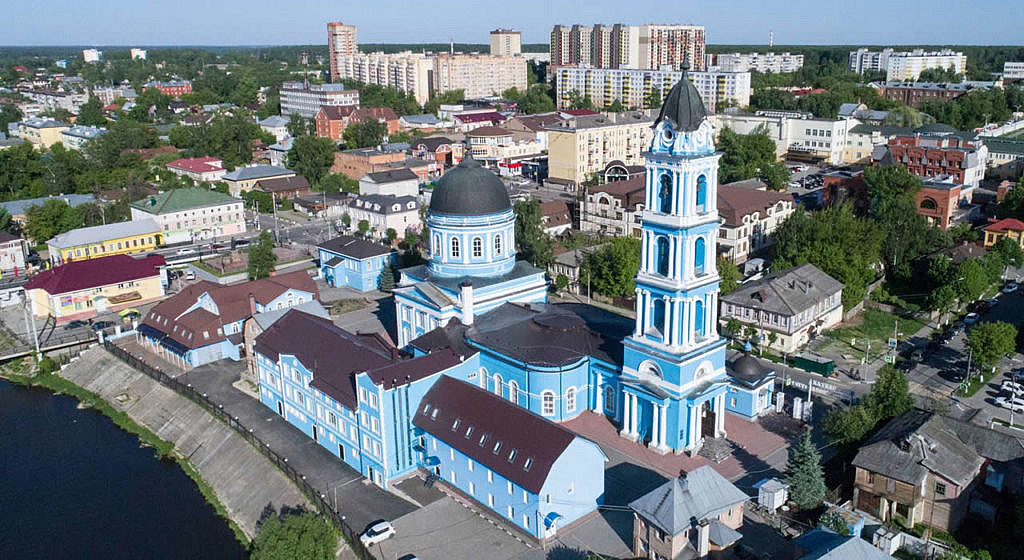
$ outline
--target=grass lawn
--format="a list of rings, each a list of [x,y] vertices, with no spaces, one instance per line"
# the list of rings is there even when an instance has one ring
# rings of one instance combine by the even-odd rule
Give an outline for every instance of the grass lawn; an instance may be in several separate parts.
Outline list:
[[[867,309],[856,320],[860,320],[861,324],[852,324],[831,330],[829,336],[847,346],[863,352],[867,340],[871,340],[872,352],[876,354],[885,350],[889,338],[894,336],[894,327],[898,326],[898,331],[904,334],[901,338],[908,337],[925,326],[924,322],[916,319],[899,317],[879,310]],[[851,346],[851,341],[856,338],[856,344]]]
[[[981,388],[989,383],[998,373],[998,369],[994,372],[990,371],[981,373],[980,375],[972,376],[971,380],[968,384],[966,390],[957,389],[956,394],[969,397],[972,396]]]
[[[332,316],[341,315],[353,311],[365,308],[368,304],[365,300],[352,298],[353,299],[343,299],[334,301],[329,303],[329,311]]]

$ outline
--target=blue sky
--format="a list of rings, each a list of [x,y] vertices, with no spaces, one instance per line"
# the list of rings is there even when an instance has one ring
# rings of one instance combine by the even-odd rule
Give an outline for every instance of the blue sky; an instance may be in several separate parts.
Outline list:
[[[726,0],[698,2],[679,0],[519,0],[459,2],[355,0],[0,0],[0,45],[157,45],[326,44],[326,21],[339,20],[359,26],[359,42],[446,42],[452,37],[458,42],[486,42],[488,30],[501,26],[522,30],[524,42],[546,42],[553,23],[695,23],[705,25],[709,44],[767,44],[769,30],[774,30],[777,44],[1024,44],[1024,0]]]

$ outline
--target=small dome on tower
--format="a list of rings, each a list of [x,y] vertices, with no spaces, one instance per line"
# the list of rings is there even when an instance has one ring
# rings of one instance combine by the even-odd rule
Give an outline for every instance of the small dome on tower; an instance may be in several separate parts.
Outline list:
[[[655,122],[655,126],[663,120],[668,120],[676,131],[696,131],[708,115],[704,102],[693,84],[687,76],[686,67],[684,67],[682,75],[680,79],[671,90],[663,105],[659,116]]]
[[[467,156],[458,166],[445,174],[434,187],[430,202],[430,211],[434,213],[458,215],[481,215],[498,213],[506,211],[512,206],[507,190],[498,176],[489,170],[482,167],[480,162]]]

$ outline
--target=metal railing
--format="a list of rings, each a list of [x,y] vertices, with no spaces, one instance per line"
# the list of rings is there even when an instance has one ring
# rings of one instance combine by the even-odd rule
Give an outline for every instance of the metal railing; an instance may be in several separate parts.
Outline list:
[[[268,444],[259,439],[252,428],[245,426],[237,416],[231,416],[225,409],[191,386],[181,382],[109,341],[105,341],[104,348],[110,353],[130,366],[201,406],[208,412],[232,428],[290,479],[302,492],[322,516],[326,517],[341,533],[353,551],[360,560],[375,560],[375,558],[359,539],[359,533],[349,525],[343,515],[330,504],[326,495],[316,489],[306,480],[306,476],[300,473],[289,464],[287,459],[271,449]]]

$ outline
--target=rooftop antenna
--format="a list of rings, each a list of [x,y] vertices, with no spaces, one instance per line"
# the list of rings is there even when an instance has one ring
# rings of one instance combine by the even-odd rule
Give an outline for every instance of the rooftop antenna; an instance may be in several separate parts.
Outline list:
[[[303,67],[303,75],[304,89],[309,89],[308,72],[308,52],[304,51],[300,53],[300,62]]]
[[[454,55],[454,42],[453,38],[450,38],[450,55]]]
[[[774,45],[774,32],[770,30],[769,35],[769,47],[773,47]]]

